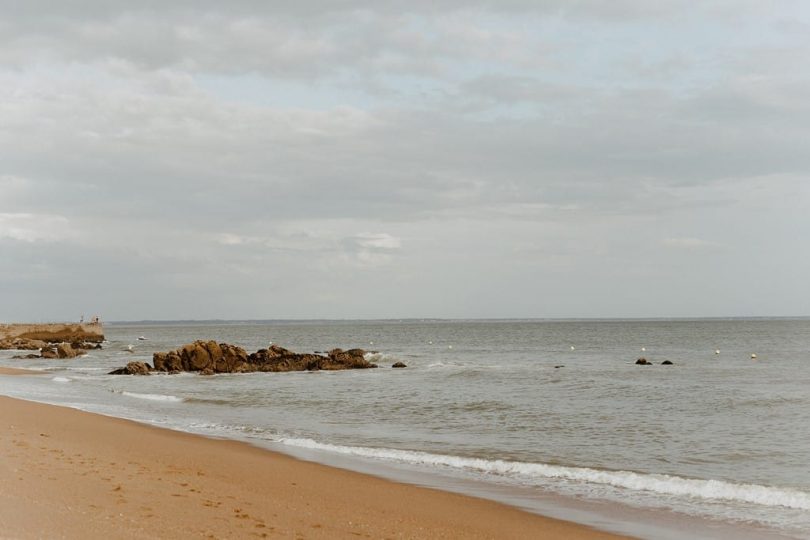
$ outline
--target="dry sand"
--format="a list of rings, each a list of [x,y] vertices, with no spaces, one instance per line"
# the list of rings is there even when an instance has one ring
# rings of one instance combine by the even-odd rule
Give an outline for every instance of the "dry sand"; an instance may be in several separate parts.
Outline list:
[[[144,538],[277,538],[314,539],[366,538],[379,539],[422,538],[519,539],[550,538],[585,539],[620,538],[573,523],[542,517],[494,502],[380,479],[375,477],[303,461],[238,442],[212,439],[163,429],[71,409],[0,397],[0,538],[73,538],[77,539]]]

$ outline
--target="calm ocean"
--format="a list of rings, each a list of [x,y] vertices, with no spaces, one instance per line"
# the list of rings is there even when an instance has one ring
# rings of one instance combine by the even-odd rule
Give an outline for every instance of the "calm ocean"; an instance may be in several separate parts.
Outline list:
[[[309,459],[398,479],[493,498],[539,512],[649,538],[753,538],[786,537],[810,539],[810,319],[737,319],[729,320],[479,321],[379,321],[182,324],[107,324],[105,348],[75,360],[12,360],[13,351],[0,351],[0,364],[46,370],[48,377],[0,377],[1,394],[72,407],[218,437],[239,439]],[[106,372],[131,360],[151,361],[152,352],[173,349],[196,339],[213,339],[239,345],[251,352],[272,342],[300,352],[359,347],[380,352],[372,356],[382,369],[337,372],[245,374],[204,377],[189,374],[143,377],[107,376]],[[654,363],[650,366],[633,365],[640,355]],[[395,360],[407,363],[408,369],[390,369]]]

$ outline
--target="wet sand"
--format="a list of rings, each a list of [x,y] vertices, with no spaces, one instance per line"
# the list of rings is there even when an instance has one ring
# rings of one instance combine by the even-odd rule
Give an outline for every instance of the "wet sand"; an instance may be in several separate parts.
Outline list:
[[[212,439],[65,408],[0,397],[0,538],[85,538],[268,538],[329,539],[352,538],[501,539],[554,538],[587,539],[620,538],[581,525],[539,516],[491,501],[404,484],[300,460],[233,441]]]
[[[40,371],[26,369],[6,367],[0,366],[0,375],[40,375],[45,373]]]

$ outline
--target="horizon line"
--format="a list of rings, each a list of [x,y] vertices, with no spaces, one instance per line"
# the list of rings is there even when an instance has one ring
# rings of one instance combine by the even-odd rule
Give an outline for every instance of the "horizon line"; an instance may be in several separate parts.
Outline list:
[[[170,323],[299,323],[326,322],[477,322],[516,322],[520,321],[533,322],[598,321],[668,321],[711,320],[719,321],[728,320],[763,320],[770,319],[793,320],[810,319],[810,315],[742,315],[740,316],[683,316],[669,317],[665,316],[643,317],[497,317],[397,317],[375,318],[280,318],[258,319],[254,318],[236,319],[217,318],[213,319],[142,319],[101,321],[105,324],[112,324],[157,323],[161,324]]]

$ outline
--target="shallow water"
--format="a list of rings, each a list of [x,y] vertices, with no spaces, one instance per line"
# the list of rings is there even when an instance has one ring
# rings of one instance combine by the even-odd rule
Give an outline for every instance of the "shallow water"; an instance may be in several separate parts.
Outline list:
[[[10,360],[11,351],[0,352],[1,364],[47,370],[48,377],[0,377],[0,393],[70,406],[216,436],[236,438],[351,467],[418,478],[420,483],[454,482],[463,488],[547,512],[550,498],[596,516],[600,507],[613,517],[584,519],[626,532],[661,537],[631,522],[643,514],[673,537],[724,537],[747,531],[756,537],[770,533],[810,539],[810,319],[741,320],[605,321],[413,321],[108,325],[105,349],[76,360]],[[382,351],[372,357],[383,369],[336,372],[193,376],[114,377],[105,373],[134,359],[150,361],[152,352],[172,349],[195,339],[217,339],[255,350],[271,341],[300,352],[357,347]],[[655,365],[634,366],[637,357],[644,356]],[[408,364],[407,370],[389,369],[397,359]],[[135,353],[123,350],[132,343]]]

